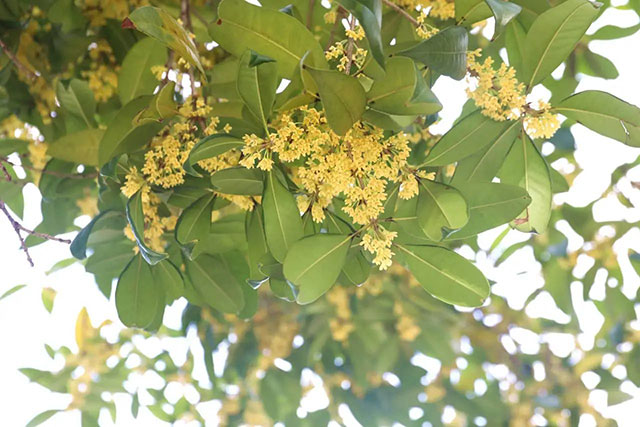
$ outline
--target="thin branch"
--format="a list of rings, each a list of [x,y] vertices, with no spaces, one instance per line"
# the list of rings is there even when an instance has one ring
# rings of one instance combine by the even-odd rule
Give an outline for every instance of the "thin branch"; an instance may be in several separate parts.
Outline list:
[[[389,0],[382,0],[383,3],[394,10],[398,13],[403,17],[409,21],[415,26],[417,27],[420,25],[416,19],[414,18],[407,12],[402,8],[396,4]]]
[[[29,263],[33,268],[34,264],[25,241],[21,233],[22,232],[48,240],[69,244],[72,242],[68,239],[64,239],[44,233],[37,232],[33,230],[26,228],[15,219],[8,210],[4,201],[0,198],[0,211],[2,211],[11,224],[21,243],[21,247],[25,254]],[[5,173],[7,181],[13,181],[5,166],[0,161],[0,166]]]
[[[91,173],[87,174],[76,174],[60,172],[37,168],[29,165],[23,164],[15,164],[5,157],[0,157],[0,163],[5,162],[10,165],[33,171],[62,178],[79,179],[93,179],[99,176],[98,172]],[[4,170],[4,164],[3,167]]]
[[[18,70],[23,73],[32,80],[34,80],[39,76],[32,71],[18,59],[12,51],[11,51],[1,38],[0,40],[0,47],[7,56],[11,62],[15,65]]]
[[[315,4],[315,0],[309,0],[309,8],[307,13],[306,26],[309,30],[311,30],[313,18],[313,11]]]
[[[345,73],[350,75],[350,71],[353,61],[353,52],[355,44],[354,40],[350,37],[347,44],[346,54],[348,61],[345,67]],[[354,31],[356,19],[354,15],[351,15],[349,22],[350,31]]]

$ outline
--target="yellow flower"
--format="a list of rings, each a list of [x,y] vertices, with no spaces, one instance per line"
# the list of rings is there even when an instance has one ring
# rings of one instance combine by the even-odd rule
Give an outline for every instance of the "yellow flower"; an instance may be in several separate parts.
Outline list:
[[[392,257],[394,254],[390,249],[393,241],[397,234],[396,232],[389,231],[378,225],[376,225],[368,230],[363,236],[360,245],[364,247],[364,249],[375,255],[373,262],[374,264],[378,265],[380,270],[385,270],[392,265]]]
[[[560,123],[557,114],[550,113],[550,105],[543,101],[539,101],[537,111],[528,111],[524,120],[524,124],[527,134],[533,138],[550,139],[560,127]]]

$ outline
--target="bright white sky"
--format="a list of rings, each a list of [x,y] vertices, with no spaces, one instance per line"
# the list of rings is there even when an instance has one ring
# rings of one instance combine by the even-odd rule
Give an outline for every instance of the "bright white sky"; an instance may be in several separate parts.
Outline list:
[[[75,350],[74,329],[76,317],[83,306],[87,307],[93,324],[97,325],[106,319],[114,320],[111,337],[122,327],[117,318],[114,305],[100,294],[90,274],[79,264],[51,274],[45,274],[56,262],[71,257],[67,245],[49,242],[30,250],[37,267],[31,268],[20,250],[13,230],[4,218],[0,218],[0,295],[16,285],[23,284],[28,286],[0,302],[0,340],[2,351],[0,361],[0,399],[1,425],[11,427],[25,425],[33,416],[45,410],[66,407],[71,398],[49,392],[40,386],[29,382],[17,369],[23,367],[46,369],[62,367],[63,360],[50,360],[44,349],[45,342],[55,348],[64,345]],[[577,206],[583,206],[598,198],[608,185],[611,171],[621,164],[636,158],[640,151],[596,134],[580,126],[572,128],[577,144],[576,158],[584,170],[576,180],[570,192],[557,197]],[[640,67],[636,49],[640,44],[640,33],[631,37],[611,42],[592,42],[592,49],[612,60],[618,67],[621,77],[612,81],[585,77],[577,90],[596,89],[605,90],[629,102],[640,105],[640,86],[637,82],[637,71]],[[522,308],[527,295],[533,290],[542,286],[538,265],[534,262],[530,251],[523,250],[497,270],[490,267],[490,260],[478,258],[479,265],[497,283],[493,288],[494,293],[505,297],[512,308]],[[541,337],[558,355],[579,354],[578,346],[589,350],[602,320],[594,305],[581,300],[580,284],[572,284],[574,300],[579,308],[579,319],[583,332],[576,343],[572,336],[548,335]],[[437,128],[440,133],[446,131],[458,114],[465,99],[463,83],[442,79],[434,88],[440,99],[446,100],[442,121]],[[592,392],[592,400],[598,409],[616,417],[621,426],[637,426],[637,408],[640,403],[640,390],[627,381],[622,390],[635,395],[634,399],[611,408],[605,408],[605,396],[598,392]],[[615,248],[624,271],[623,290],[629,295],[635,292],[640,282],[626,259],[627,248],[631,247],[640,253],[640,231],[636,229],[618,241]],[[598,220],[625,220],[634,222],[640,220],[640,209],[622,209],[616,198],[599,201],[595,213]],[[118,425],[164,425],[143,408],[137,421],[129,417],[130,398],[115,397],[118,408]],[[41,220],[38,191],[32,186],[26,186],[24,226],[35,227]],[[626,27],[637,23],[637,16],[632,12],[610,10],[592,26],[591,32],[607,23]],[[550,298],[543,295],[526,309],[531,315],[548,317],[561,321],[567,317],[560,311],[548,310]],[[190,347],[199,355],[202,351],[192,334],[186,339],[172,341],[169,347],[175,360],[184,360],[186,348]],[[50,426],[80,426],[79,412],[58,414],[43,425]],[[504,342],[508,349],[515,342],[534,351],[539,344],[536,337],[514,331],[511,343]],[[41,290],[48,286],[58,291],[53,311],[50,315],[41,304]],[[165,316],[165,325],[176,328],[180,325],[180,312],[186,302],[178,300]],[[168,344],[155,339],[140,340],[140,346],[153,355]],[[171,393],[170,400],[177,399],[183,394],[191,401],[196,390],[185,388]],[[485,233],[480,240],[481,246],[487,249],[500,230]],[[570,235],[569,248],[574,250],[583,244],[578,235]],[[502,244],[507,245],[524,237],[513,230]],[[216,405],[202,404],[202,414],[211,414]],[[196,367],[196,378],[206,378],[202,364]],[[581,427],[595,425],[588,417],[582,417]],[[113,425],[106,413],[100,419],[102,425]],[[633,170],[628,176],[640,181],[640,170]],[[640,195],[634,195],[630,199],[640,207]],[[628,179],[620,188],[626,192],[631,188]],[[318,395],[315,404],[321,404],[322,396]],[[583,381],[590,386],[588,375]],[[522,275],[523,266],[527,266],[526,273]]]

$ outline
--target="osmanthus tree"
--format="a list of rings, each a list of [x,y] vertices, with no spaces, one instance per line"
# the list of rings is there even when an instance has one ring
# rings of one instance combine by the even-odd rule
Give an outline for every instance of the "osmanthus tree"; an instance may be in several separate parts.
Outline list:
[[[640,337],[628,324],[635,319],[634,302],[620,291],[622,276],[612,250],[613,241],[634,226],[625,222],[607,224],[606,233],[592,217],[591,208],[553,207],[553,194],[568,191],[567,177],[548,165],[560,159],[574,165],[571,126],[576,123],[627,145],[640,146],[640,109],[601,90],[574,93],[580,74],[616,78],[616,65],[589,49],[589,41],[626,37],[639,28],[607,26],[588,36],[587,29],[610,4],[578,0],[338,0],[190,1],[102,0],[0,1],[0,168],[0,209],[14,228],[29,262],[29,247],[78,229],[69,249],[113,301],[123,325],[148,331],[125,329],[117,342],[107,342],[82,311],[76,330],[79,351],[46,349],[67,357],[60,373],[23,369],[27,376],[52,390],[73,395],[69,409],[81,411],[83,424],[95,425],[103,407],[116,416],[112,393],[131,393],[134,416],[142,405],[162,420],[203,419],[197,404],[219,399],[223,425],[321,425],[342,420],[344,404],[363,425],[464,423],[478,425],[576,424],[584,413],[604,422],[588,402],[589,391],[579,378],[587,370],[598,375],[612,405],[629,397],[618,388],[626,378],[640,385]],[[572,321],[567,324],[532,318],[490,295],[490,283],[466,253],[488,253],[497,266],[524,246],[532,246],[547,282],[529,300],[546,290]],[[611,285],[598,306],[606,319],[595,346],[558,358],[545,344],[536,352],[523,352],[510,336],[515,328],[537,334],[580,331],[570,296],[570,282],[581,279],[586,299],[593,282],[604,274]],[[178,365],[166,351],[149,358],[130,342],[137,335],[184,336],[192,326],[198,330],[210,383],[193,380],[194,354]],[[469,100],[451,129],[442,136],[429,133],[444,103],[430,89],[441,77],[467,81]],[[36,185],[42,195],[42,223],[33,231],[22,226],[23,186]],[[309,390],[299,379],[312,372],[321,379],[329,401],[326,409],[308,413],[299,408]],[[188,299],[181,331],[162,326],[165,308],[181,297]],[[153,370],[165,379],[161,389],[126,387],[128,377]],[[550,225],[564,218],[588,243],[568,253],[565,236]],[[489,250],[478,247],[477,234],[508,224]],[[508,248],[500,243],[511,229],[533,235]],[[595,260],[586,277],[573,277],[579,255]],[[179,381],[196,392],[175,400],[165,391]],[[213,367],[213,352],[223,347],[229,350],[224,366]],[[551,91],[550,100],[530,95],[539,84]],[[73,223],[80,214],[93,217],[81,231]],[[439,369],[427,372],[420,359],[438,360]],[[614,184],[636,164],[631,162],[615,172]],[[56,414],[53,409],[34,418],[33,426]],[[133,353],[140,357],[136,368],[125,362]],[[540,153],[546,140],[554,147],[547,156]],[[639,2],[618,7],[638,11]],[[627,364],[623,376],[613,368]]]

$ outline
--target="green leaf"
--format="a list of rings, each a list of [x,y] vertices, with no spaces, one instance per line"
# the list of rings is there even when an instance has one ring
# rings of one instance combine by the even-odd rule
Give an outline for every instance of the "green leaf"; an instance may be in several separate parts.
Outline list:
[[[524,188],[531,198],[531,202],[525,210],[512,223],[515,228],[521,231],[541,233],[545,231],[550,220],[552,195],[551,188],[551,180],[548,165],[530,138],[523,131],[521,136],[512,147],[499,174],[500,179],[502,183],[515,185]]]
[[[361,249],[359,247],[355,248],[350,248],[343,268],[339,280],[341,283],[359,286],[363,284],[368,278],[370,274],[372,265],[366,258]]]
[[[295,73],[299,63],[305,53],[309,52],[309,64],[323,68],[327,67],[323,50],[313,34],[298,20],[284,13],[268,8],[255,6],[244,1],[230,0],[223,0],[218,7],[218,20],[212,23],[208,28],[210,36],[225,50],[238,57],[242,55],[248,47],[261,54],[274,59],[279,73],[282,77],[289,78]]]
[[[453,26],[441,31],[429,39],[423,41],[408,49],[398,52],[398,55],[406,56],[416,60],[425,64],[432,70],[440,74],[446,75],[458,80],[462,79],[466,73],[466,57],[468,46],[468,35],[467,30],[462,27]]]
[[[489,18],[492,13],[486,2],[482,0],[457,0],[455,4],[455,17],[458,24],[462,24],[469,25],[482,20]]]
[[[211,177],[211,183],[216,191],[227,194],[246,195],[262,195],[264,187],[264,175],[262,171],[258,169],[249,169],[240,166],[217,171]]]
[[[133,123],[134,120],[139,113],[148,106],[152,97],[148,96],[143,96],[132,100],[121,109],[110,122],[99,144],[98,157],[98,164],[102,165],[106,163],[114,157],[120,154],[132,152],[143,147],[164,125],[163,123],[147,123],[139,126]]]
[[[198,241],[206,236],[209,232],[211,224],[212,210],[214,202],[215,196],[211,191],[198,199],[185,209],[182,212],[175,226],[175,239],[182,245],[186,245],[195,241]]]
[[[190,173],[197,174],[193,169],[193,165],[202,160],[215,157],[233,149],[239,149],[244,146],[244,142],[240,139],[230,135],[224,134],[215,134],[206,137],[197,142],[191,150],[188,158],[184,165],[185,170]]]
[[[128,327],[133,327],[144,328],[150,325],[156,317],[159,310],[164,310],[164,292],[155,283],[150,267],[140,254],[136,254],[125,268],[118,279],[115,295],[115,300],[118,316],[124,325]]]
[[[469,220],[466,225],[449,236],[450,239],[463,239],[506,223],[517,217],[531,202],[531,198],[523,188],[512,185],[497,183],[486,183],[470,182],[458,187],[469,204]]]
[[[460,185],[465,182],[491,182],[500,169],[508,152],[516,139],[520,134],[522,130],[522,122],[518,121],[510,121],[508,127],[494,140],[490,144],[474,154],[463,159],[457,163],[453,179],[451,183],[455,186]]]
[[[525,48],[526,32],[523,26],[517,20],[513,20],[507,25],[505,35],[505,46],[507,50],[509,62],[516,70],[520,70],[522,67],[522,62],[525,55],[524,50]]]
[[[358,20],[365,32],[369,44],[370,52],[377,63],[384,69],[385,63],[381,34],[382,14],[382,0],[340,0],[339,3],[352,13]]]
[[[167,304],[169,304],[184,294],[184,283],[182,275],[176,266],[170,260],[164,260],[152,266],[150,266],[155,285],[160,285],[163,289],[167,299]]]
[[[144,216],[142,198],[142,193],[138,190],[128,201],[126,207],[126,216],[134,235],[141,254],[148,263],[152,265],[157,263],[162,260],[167,258],[167,254],[157,252],[148,247],[144,240],[145,219]]]
[[[92,128],[96,126],[94,116],[96,108],[96,103],[94,95],[87,82],[75,78],[71,80],[66,88],[62,82],[58,82],[56,94],[57,99],[63,109],[69,114],[77,118],[88,128]]]
[[[501,0],[485,0],[485,1],[491,10],[495,18],[495,30],[493,38],[494,40],[500,34],[501,34],[507,24],[512,20],[521,12],[522,8],[517,4]]]
[[[599,29],[592,35],[590,37],[591,40],[612,40],[627,37],[632,35],[636,33],[640,28],[640,24],[638,24],[628,27],[618,27],[614,25],[608,25],[604,26]]]
[[[240,284],[230,272],[226,266],[219,257],[206,254],[202,254],[196,260],[186,263],[186,268],[190,281],[206,303],[212,307],[223,312],[232,313],[237,313],[243,308],[244,304],[243,293]]]
[[[285,259],[283,270],[285,277],[301,289],[297,297],[297,302],[301,304],[311,303],[327,292],[336,281],[344,265],[352,237],[343,235],[327,234],[317,234],[301,239],[292,245]]]
[[[26,425],[26,427],[35,427],[40,425],[58,413],[63,411],[55,409],[51,410],[47,410],[37,415],[30,420]]]
[[[414,64],[411,59],[403,57],[393,57],[388,60],[385,78],[374,80],[373,84],[367,93],[367,101],[368,105],[380,111],[392,114],[397,114],[397,110],[409,102],[413,95],[417,80],[416,74],[414,71]]]
[[[98,158],[99,146],[105,132],[101,129],[87,129],[81,131],[65,135],[50,144],[47,148],[47,154],[52,157],[70,162],[93,166],[99,166]]]
[[[435,246],[399,245],[398,248],[402,253],[411,272],[424,289],[436,298],[450,304],[469,307],[481,306],[490,293],[490,287],[486,279],[480,271],[471,263],[467,259],[448,249]]]
[[[8,297],[14,293],[27,286],[25,284],[21,284],[13,287],[8,290],[1,295],[0,296],[0,300],[4,299]]]
[[[247,212],[245,222],[245,233],[248,246],[247,254],[248,256],[250,272],[249,280],[260,282],[267,277],[259,269],[259,262],[269,251],[266,241],[264,228],[262,206],[257,204],[253,210]]]
[[[119,214],[113,211],[107,210],[101,212],[90,221],[76,236],[72,242],[70,246],[70,251],[73,256],[78,259],[85,259],[86,257],[87,242],[92,232],[95,225],[100,219]]]
[[[318,88],[319,95],[323,105],[329,126],[339,135],[344,135],[362,116],[365,110],[367,100],[365,92],[357,78],[334,70],[322,70],[303,65],[303,70],[308,71],[311,77]]]
[[[204,70],[201,64],[196,46],[189,36],[186,30],[170,15],[162,9],[150,6],[144,6],[133,11],[128,18],[134,25],[136,29],[159,41],[178,54],[201,72],[202,77],[206,79]]]
[[[562,63],[573,50],[575,46],[585,33],[594,19],[598,16],[599,5],[586,0],[568,0],[540,14],[529,30],[525,41],[522,73],[520,78],[530,89],[545,78]]]
[[[466,200],[458,190],[448,185],[427,180],[420,180],[420,191],[417,204],[417,218],[421,228],[424,232],[431,240],[440,241],[454,231],[464,226],[467,222],[469,218],[469,209]]]
[[[147,108],[146,108],[136,115],[133,121],[133,125],[139,125],[151,122],[161,122],[166,119],[169,119],[176,115],[179,110],[174,98],[176,82],[170,81],[160,89],[152,98]]]
[[[240,97],[249,110],[263,125],[266,128],[268,120],[270,116],[275,99],[276,91],[278,85],[277,68],[275,62],[264,62],[254,66],[250,65],[251,60],[255,56],[255,52],[248,50],[241,56],[238,67],[237,90]]]
[[[41,296],[42,302],[46,310],[50,313],[52,312],[53,307],[55,299],[57,292],[52,288],[43,288],[41,294]]]
[[[165,46],[154,38],[149,37],[138,41],[128,52],[123,61],[118,77],[118,94],[122,104],[125,105],[132,100],[142,95],[151,95],[156,87],[159,83],[155,76],[151,71],[151,67],[163,65],[167,62],[167,52]]]
[[[430,151],[425,160],[424,165],[435,166],[444,166],[463,159],[475,153],[496,140],[509,129],[513,122],[507,121],[501,122],[495,121],[485,116],[478,110],[467,116],[453,126],[436,144]]]
[[[303,237],[303,226],[299,211],[294,197],[278,179],[275,172],[273,171],[266,174],[265,188],[262,203],[263,208],[265,233],[267,244],[273,257],[279,262],[283,263],[291,245]]]
[[[574,120],[592,130],[610,138],[617,140],[631,146],[640,147],[640,108],[639,108],[605,92],[590,90],[575,94],[565,99],[554,107],[553,111],[564,115],[569,118]]]

